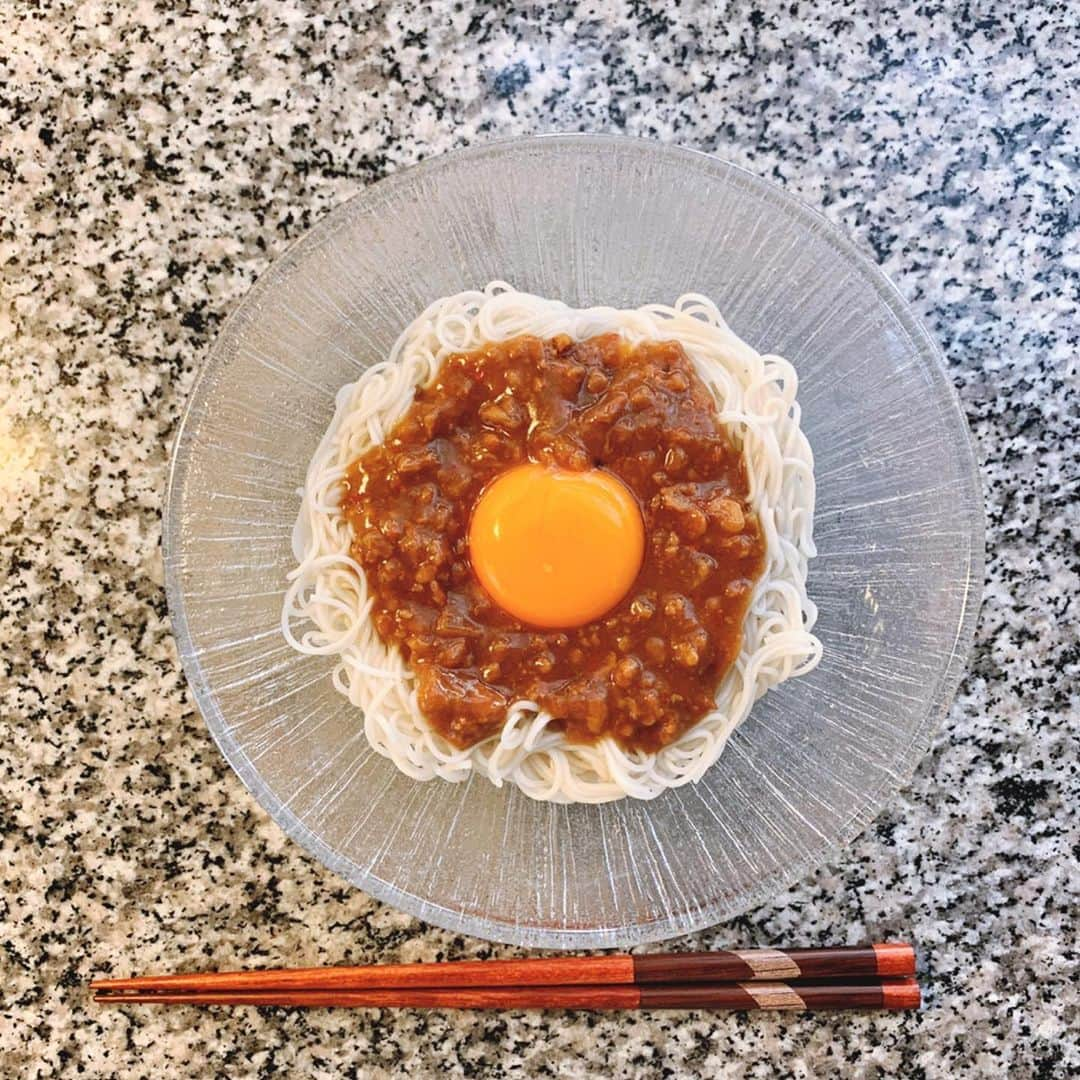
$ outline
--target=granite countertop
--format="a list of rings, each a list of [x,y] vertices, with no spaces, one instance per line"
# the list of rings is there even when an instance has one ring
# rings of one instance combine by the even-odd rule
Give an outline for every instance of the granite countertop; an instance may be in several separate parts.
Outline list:
[[[787,1076],[1066,1077],[1080,1068],[1076,966],[1078,760],[1077,351],[1080,191],[1075,7],[1067,2],[852,8],[844,3],[566,3],[540,10],[459,4],[127,4],[10,4],[0,31],[0,689],[4,734],[0,748],[0,1072],[5,1077],[315,1076]],[[162,583],[160,513],[169,447],[192,380],[224,316],[289,241],[367,182],[450,148],[496,137],[550,130],[620,131],[710,150],[787,186],[870,249],[943,346],[983,463],[988,532],[987,580],[974,659],[954,706],[912,783],[865,834],[820,871],[739,920],[677,943],[679,948],[912,937],[922,949],[929,1001],[918,1015],[642,1015],[102,1010],[88,1002],[84,981],[105,970],[512,955],[512,951],[430,928],[351,889],[283,837],[225,764],[195,711],[170,634]]]

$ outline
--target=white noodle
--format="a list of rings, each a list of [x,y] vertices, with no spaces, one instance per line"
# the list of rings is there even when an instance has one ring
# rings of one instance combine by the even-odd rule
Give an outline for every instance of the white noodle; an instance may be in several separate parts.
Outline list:
[[[812,536],[815,493],[812,452],[799,424],[796,372],[784,358],[759,354],[732,332],[707,297],[685,294],[670,307],[653,303],[636,310],[576,309],[493,282],[481,291],[469,291],[435,301],[400,336],[388,357],[337,394],[335,415],[309,466],[293,538],[297,567],[291,572],[282,612],[282,630],[289,644],[302,653],[336,656],[333,683],[361,711],[369,743],[412,778],[461,781],[478,771],[497,785],[513,782],[532,798],[562,802],[605,802],[626,796],[651,800],[667,789],[698,780],[721,753],[728,737],[767,688],[812,669],[820,659],[821,643],[811,632],[818,614],[805,589],[808,559],[816,555]],[[715,708],[681,738],[654,754],[624,750],[608,737],[592,745],[570,745],[534,701],[517,701],[509,707],[501,734],[464,751],[451,745],[428,725],[418,706],[413,675],[396,650],[382,643],[370,618],[371,602],[362,570],[349,554],[352,531],[339,510],[340,482],[348,466],[384,437],[411,404],[416,389],[431,380],[446,355],[525,334],[546,338],[565,333],[577,340],[612,330],[632,342],[673,339],[681,342],[717,402],[720,418],[743,448],[750,485],[750,502],[761,522],[767,546],[767,566],[752,596],[744,626],[741,653],[717,690]]]

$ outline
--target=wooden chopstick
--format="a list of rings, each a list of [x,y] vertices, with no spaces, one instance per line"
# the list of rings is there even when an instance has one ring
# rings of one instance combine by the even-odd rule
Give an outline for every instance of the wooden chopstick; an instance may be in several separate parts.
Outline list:
[[[777,981],[899,977],[915,975],[915,956],[911,945],[900,943],[881,943],[867,946],[779,950],[768,949],[641,955],[612,955],[292,969],[162,975],[94,980],[90,987],[97,992],[158,991],[202,993],[227,991],[354,991],[374,989],[420,988],[650,985],[668,983]]]
[[[282,990],[198,992],[117,991],[96,996],[101,1003],[316,1007],[347,1007],[449,1009],[574,1009],[597,1010],[676,1009],[701,1008],[738,1011],[758,1010],[879,1009],[891,1010],[918,1009],[922,995],[914,978],[868,980],[860,983],[796,983],[773,981],[660,985],[549,985],[527,986],[371,989],[361,990]]]

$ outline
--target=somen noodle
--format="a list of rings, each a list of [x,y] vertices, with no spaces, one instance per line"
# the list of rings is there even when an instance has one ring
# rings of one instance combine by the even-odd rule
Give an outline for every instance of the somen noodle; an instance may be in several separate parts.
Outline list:
[[[759,354],[735,335],[707,297],[684,294],[671,307],[657,304],[625,311],[602,307],[579,310],[493,282],[484,288],[436,300],[402,333],[388,357],[338,393],[333,419],[309,466],[292,543],[298,566],[290,573],[281,625],[287,641],[301,653],[334,656],[333,683],[361,711],[369,744],[414,779],[463,781],[476,771],[498,784],[513,782],[532,798],[562,802],[604,802],[627,796],[650,800],[668,788],[698,780],[719,756],[728,737],[767,689],[816,666],[822,647],[812,632],[817,610],[806,592],[807,562],[815,553],[812,535],[815,492],[812,452],[800,426],[796,371],[784,358]],[[563,333],[576,340],[615,331],[631,342],[674,340],[681,343],[716,400],[720,421],[743,452],[754,510],[766,541],[766,568],[754,590],[744,625],[741,651],[718,690],[714,709],[684,735],[655,753],[625,750],[609,737],[592,744],[569,743],[535,702],[520,699],[509,706],[500,735],[463,750],[451,745],[427,723],[418,705],[413,672],[396,649],[383,644],[371,620],[371,603],[363,571],[350,554],[352,529],[340,510],[341,485],[349,466],[384,438],[411,405],[416,388],[428,384],[446,356],[527,334],[546,339]]]

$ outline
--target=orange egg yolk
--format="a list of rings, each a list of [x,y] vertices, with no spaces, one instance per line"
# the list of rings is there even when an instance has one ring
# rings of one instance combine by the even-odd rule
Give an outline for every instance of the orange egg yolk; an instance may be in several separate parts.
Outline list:
[[[473,511],[468,539],[472,569],[487,592],[502,609],[526,623],[545,628],[571,628],[602,617],[624,597],[640,570],[644,551],[644,526],[638,505],[626,486],[615,475],[600,469],[575,472],[526,463],[501,474],[484,489]]]

